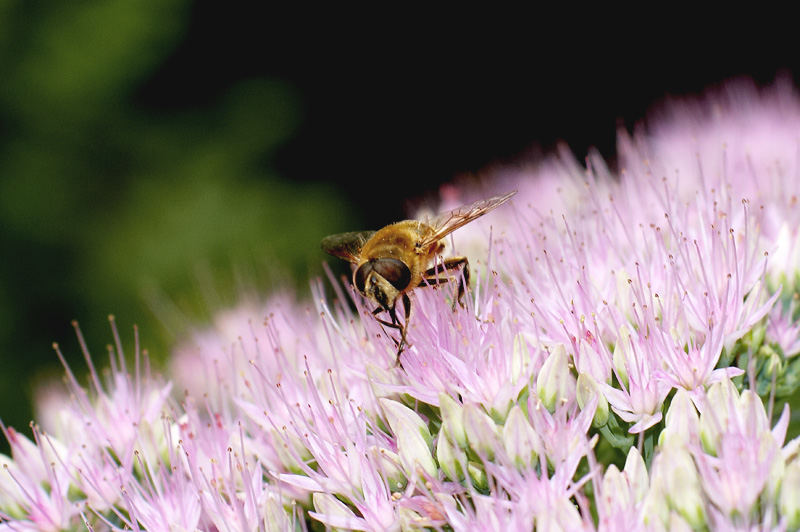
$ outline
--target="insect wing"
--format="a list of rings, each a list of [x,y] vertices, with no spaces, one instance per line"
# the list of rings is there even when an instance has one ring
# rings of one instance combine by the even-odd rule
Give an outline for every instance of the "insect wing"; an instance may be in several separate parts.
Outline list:
[[[472,221],[480,217],[504,203],[517,193],[513,191],[507,194],[477,201],[471,204],[460,207],[439,216],[427,224],[434,228],[434,232],[423,241],[421,245],[423,247],[436,243],[450,233]]]
[[[375,234],[375,231],[357,231],[330,235],[324,238],[321,242],[321,247],[326,253],[343,259],[353,263],[357,263],[359,258],[360,252],[365,243]]]

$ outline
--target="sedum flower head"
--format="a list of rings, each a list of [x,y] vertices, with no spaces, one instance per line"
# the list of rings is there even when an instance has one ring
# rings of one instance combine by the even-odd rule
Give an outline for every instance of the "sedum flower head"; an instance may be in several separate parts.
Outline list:
[[[397,366],[395,345],[358,292],[333,278],[312,284],[312,300],[302,303],[289,294],[275,294],[262,306],[251,305],[220,314],[212,328],[197,333],[174,351],[166,377],[155,376],[138,346],[127,360],[115,330],[106,373],[98,372],[78,332],[89,370],[85,387],[65,364],[67,389],[43,395],[40,418],[28,434],[2,426],[12,452],[0,458],[0,529],[15,530],[435,530],[582,530],[797,529],[800,443],[790,406],[800,392],[799,247],[800,97],[786,84],[760,90],[740,82],[701,98],[670,104],[645,127],[620,135],[616,170],[593,153],[581,164],[565,150],[531,166],[499,171],[490,186],[498,191],[519,190],[513,200],[447,237],[448,254],[469,256],[473,282],[461,308],[450,285],[412,290],[407,348]],[[487,195],[450,185],[442,190],[443,210]]]

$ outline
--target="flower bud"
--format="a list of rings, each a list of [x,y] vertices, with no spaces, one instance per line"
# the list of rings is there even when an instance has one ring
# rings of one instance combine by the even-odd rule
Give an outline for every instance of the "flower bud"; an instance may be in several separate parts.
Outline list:
[[[647,492],[643,500],[641,513],[642,517],[642,521],[648,530],[666,530],[664,526],[669,518],[670,512],[667,502],[660,484],[660,479],[656,478]]]
[[[525,467],[535,463],[537,456],[542,451],[542,444],[538,436],[531,426],[521,408],[516,404],[511,410],[502,429],[502,435],[505,451],[518,467]]]
[[[621,310],[628,321],[633,321],[634,317],[631,310],[633,308],[632,303],[632,292],[630,284],[630,276],[625,270],[621,269],[616,270],[616,307]]]
[[[392,528],[385,530],[400,530],[404,531],[409,530],[419,530],[421,527],[421,523],[427,522],[427,518],[423,517],[420,513],[410,508],[398,505],[395,510],[395,521]]]
[[[288,530],[292,523],[292,518],[289,514],[284,506],[280,496],[272,492],[268,492],[264,500],[264,508],[263,512],[265,525],[267,530]]]
[[[618,339],[614,347],[612,358],[612,362],[617,372],[618,377],[623,386],[627,388],[629,383],[628,378],[626,361],[632,358],[629,352],[631,348],[630,343],[630,331],[628,327],[623,325],[620,329]]]
[[[527,343],[523,335],[520,333],[514,337],[511,360],[512,364],[511,368],[512,380],[514,382],[523,377],[527,379],[530,374],[530,366],[532,362]]]
[[[675,394],[665,415],[665,428],[659,436],[659,445],[664,446],[675,446],[682,447],[689,443],[699,431],[699,418],[695,407],[687,391],[681,388]]]
[[[769,350],[772,352],[768,354],[763,370],[763,376],[771,379],[774,375],[781,376],[785,369],[783,359],[778,353],[773,350]]]
[[[323,523],[336,528],[354,528],[361,525],[356,515],[343,503],[331,494],[322,492],[315,492],[312,496],[312,500],[315,510],[320,515],[311,515]]]
[[[395,453],[385,448],[377,446],[371,446],[368,451],[379,466],[382,475],[391,491],[401,491],[406,487],[408,480],[399,465],[401,463],[399,456]]]
[[[699,424],[701,443],[705,452],[716,456],[716,450],[721,431],[725,431],[731,414],[731,406],[738,403],[738,393],[729,380],[724,380],[711,385],[706,394],[708,406],[700,417]]]
[[[613,463],[606,470],[601,483],[603,497],[602,501],[606,506],[606,510],[610,512],[616,508],[621,509],[631,507],[632,504],[631,495],[627,480],[623,474]]]
[[[759,346],[764,345],[764,341],[766,336],[767,328],[766,323],[757,323],[749,332],[748,335],[750,340],[749,343],[752,346]]]
[[[786,470],[786,463],[779,447],[780,447],[773,436],[772,432],[763,432],[760,437],[760,445],[759,453],[773,453],[773,458],[769,466],[769,470],[763,495],[770,497],[773,501],[777,497],[780,486]]]
[[[461,482],[465,477],[465,473],[464,468],[467,461],[466,453],[460,448],[451,443],[449,439],[441,433],[437,442],[436,457],[440,468],[451,481],[456,482]]]
[[[464,413],[464,426],[466,431],[467,439],[471,448],[489,460],[494,459],[495,449],[499,442],[499,439],[497,426],[490,416],[485,413],[479,405],[473,404],[466,404],[463,409]]]
[[[631,447],[627,456],[623,471],[631,487],[636,502],[643,500],[649,489],[649,477],[645,462],[636,447]]]
[[[770,424],[762,400],[756,393],[748,389],[741,391],[738,402],[736,403],[740,418],[746,420],[748,431],[753,434],[770,434]]]
[[[631,447],[626,460],[625,467],[621,473],[614,464],[609,466],[602,480],[602,487],[603,501],[607,506],[607,510],[613,512],[614,508],[624,511],[637,506],[639,502],[643,500],[648,493],[649,485],[646,467],[641,456],[635,447]]]
[[[474,487],[479,490],[482,491],[488,490],[488,479],[485,471],[473,462],[469,462],[467,470],[471,481]]]
[[[439,401],[440,409],[442,420],[442,430],[451,440],[451,442],[456,444],[462,448],[466,448],[467,444],[467,439],[463,420],[464,418],[462,405],[447,394],[439,394]]]
[[[690,455],[683,449],[672,447],[667,449],[662,449],[661,457],[663,462],[662,466],[666,468],[664,479],[664,492],[671,507],[691,526],[696,529],[705,526],[705,517],[704,500],[697,471]]]
[[[570,372],[568,356],[563,345],[558,344],[553,350],[545,361],[537,378],[537,394],[548,411],[554,412],[558,403],[570,401],[574,397],[575,389],[575,379]]]
[[[785,383],[800,383],[800,356],[793,355],[797,357],[792,359],[787,360],[786,368],[782,377],[782,381]]]
[[[778,502],[778,506],[780,515],[787,519],[787,528],[791,530],[797,530],[800,526],[800,458],[795,457],[795,459],[787,465],[782,480]]]
[[[282,443],[274,446],[275,451],[280,462],[285,466],[287,471],[299,474],[303,472],[298,465],[298,455],[301,460],[308,460],[313,457],[302,440],[295,434],[284,427],[280,430],[275,430],[271,431],[272,437],[276,441]]]
[[[611,382],[611,363],[606,356],[606,352],[596,349],[596,346],[586,342],[579,343],[578,353],[576,359],[576,370],[580,373],[585,373],[590,375],[598,381],[607,382]]]
[[[577,506],[565,497],[559,497],[552,501],[545,511],[536,516],[536,530],[551,531],[564,531],[587,530],[586,522],[582,519]]]
[[[398,452],[400,461],[409,477],[415,474],[417,466],[421,467],[428,475],[435,476],[437,469],[431,453],[432,437],[426,425],[416,412],[398,402],[384,398],[379,400],[391,428],[397,439]]]
[[[576,399],[579,406],[582,410],[591,402],[592,398],[597,398],[597,404],[592,423],[592,425],[595,429],[606,425],[609,415],[609,408],[608,401],[598,388],[596,381],[588,374],[579,374],[576,385]]]
[[[690,532],[693,530],[684,518],[680,516],[677,512],[671,511],[669,515],[669,520],[668,525],[666,529],[671,532]]]

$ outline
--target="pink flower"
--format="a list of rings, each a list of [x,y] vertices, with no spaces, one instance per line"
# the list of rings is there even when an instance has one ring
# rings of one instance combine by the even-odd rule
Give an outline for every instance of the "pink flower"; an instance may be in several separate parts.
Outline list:
[[[4,427],[13,455],[0,457],[0,530],[131,529],[300,530],[323,527],[354,530],[453,529],[663,530],[681,528],[791,528],[797,523],[798,438],[785,444],[790,418],[788,406],[775,423],[760,393],[795,393],[798,386],[793,358],[800,350],[800,331],[791,302],[798,290],[800,97],[785,85],[764,91],[740,84],[694,101],[672,104],[646,129],[620,134],[619,172],[593,153],[582,166],[565,151],[532,165],[499,171],[492,185],[500,191],[519,190],[513,201],[447,237],[448,252],[466,254],[472,267],[472,283],[462,306],[453,306],[453,285],[412,289],[407,348],[396,365],[396,347],[359,294],[328,274],[334,297],[327,298],[322,280],[313,281],[310,303],[285,293],[220,314],[214,325],[176,347],[166,380],[153,376],[137,345],[132,366],[127,366],[115,328],[108,375],[102,378],[78,335],[90,372],[86,389],[66,365],[67,393],[50,395],[32,440]],[[444,188],[445,209],[478,197],[467,188]],[[640,435],[636,449],[618,418]],[[626,452],[625,468],[614,466]]]
[[[413,338],[412,346],[402,357],[404,376],[408,384],[397,389],[430,404],[438,405],[439,395],[461,396],[466,402],[478,402],[503,417],[540,366],[545,354],[522,333],[522,324],[514,318],[519,314],[519,302],[500,295],[510,290],[497,275],[487,275],[480,280],[481,272],[476,272],[476,297],[467,302],[466,311],[453,311],[446,290],[417,290],[413,297],[413,320],[410,326],[410,333]]]
[[[397,519],[393,489],[402,489],[406,478],[419,477],[417,468],[432,463],[429,442],[422,442],[422,456],[417,460],[419,438],[415,438],[414,430],[427,430],[413,411],[394,402],[384,404],[388,421],[396,436],[394,441],[371,422],[357,404],[345,398],[332,380],[327,399],[313,384],[311,372],[306,369],[306,382],[310,401],[305,404],[288,405],[290,418],[287,424],[279,429],[287,445],[287,450],[294,456],[299,474],[278,474],[280,481],[301,490],[315,493],[315,512],[309,515],[330,526],[352,528],[361,530],[390,529]],[[316,466],[312,468],[291,446],[291,442],[299,442],[311,456]],[[334,495],[344,496],[355,506],[360,516],[335,501]],[[281,384],[281,388],[287,388],[288,381]],[[404,469],[405,475],[400,473],[400,466]]]
[[[619,357],[615,356],[621,369],[620,374],[621,390],[604,383],[599,384],[612,409],[625,421],[634,424],[628,431],[632,433],[641,433],[660,421],[662,417],[661,408],[671,387],[663,380],[656,378],[661,364],[662,351],[659,349],[660,345],[651,338],[643,338],[639,332],[629,333],[624,328],[616,347],[620,353]]]
[[[642,515],[644,498],[649,489],[649,480],[645,463],[636,448],[632,447],[629,452],[622,472],[613,464],[608,467],[598,488],[598,503],[597,508],[599,517],[598,530],[634,530],[640,527],[643,523]]]
[[[788,404],[776,425],[771,430],[764,406],[759,397],[749,390],[745,390],[739,395],[731,383],[726,381],[713,386],[708,392],[700,419],[702,448],[698,444],[691,447],[705,492],[719,514],[716,519],[726,522],[745,524],[754,517],[753,510],[759,496],[772,501],[777,490],[777,483],[784,467],[781,451],[789,421]],[[761,517],[766,518],[770,515],[770,505],[764,504]]]
[[[796,306],[793,302],[788,308],[783,308],[779,305],[773,308],[769,316],[767,325],[766,334],[767,340],[775,343],[780,347],[783,357],[787,358],[794,358],[800,351],[800,322],[795,321],[793,317],[797,314]]]
[[[71,483],[67,469],[63,467],[62,461],[66,452],[61,443],[45,435],[40,434],[37,428],[33,426],[36,441],[33,442],[10,428],[0,425],[11,447],[12,460],[0,455],[0,498],[3,502],[0,506],[0,511],[6,508],[12,508],[24,516],[15,526],[24,529],[50,531],[62,530],[77,522],[81,509],[80,505],[72,503],[67,496]]]
[[[597,402],[594,398],[591,403],[580,411],[576,402],[559,404],[552,414],[546,409],[541,401],[534,395],[530,395],[528,402],[528,414],[530,418],[532,427],[541,440],[544,449],[544,453],[551,462],[556,463],[567,461],[576,455],[583,455],[587,453],[590,446],[587,434],[593,418]]]

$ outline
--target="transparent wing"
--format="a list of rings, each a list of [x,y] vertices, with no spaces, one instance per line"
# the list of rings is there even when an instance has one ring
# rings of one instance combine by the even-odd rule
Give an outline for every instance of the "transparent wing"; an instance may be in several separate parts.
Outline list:
[[[436,243],[450,233],[485,214],[506,202],[517,193],[513,191],[507,194],[477,201],[469,205],[463,206],[442,214],[427,222],[434,230],[420,245],[423,247]]]
[[[357,231],[330,235],[324,238],[321,242],[321,247],[326,253],[343,259],[353,263],[357,263],[359,258],[360,252],[363,246],[375,233],[375,231]]]

